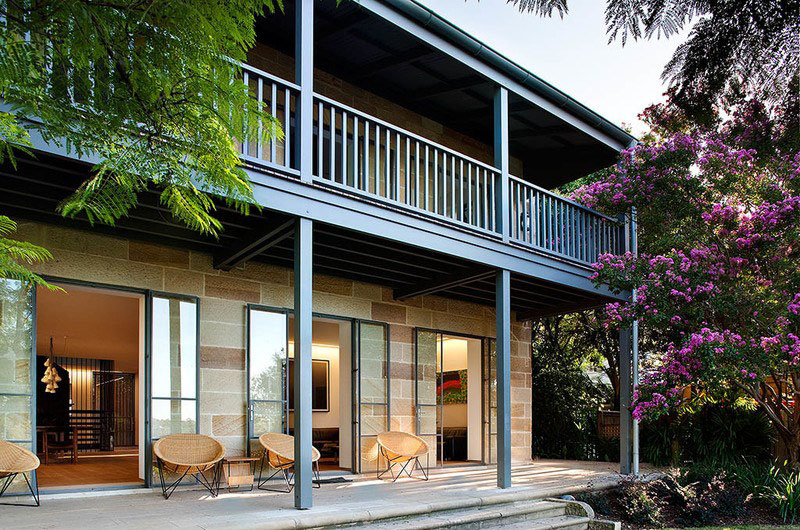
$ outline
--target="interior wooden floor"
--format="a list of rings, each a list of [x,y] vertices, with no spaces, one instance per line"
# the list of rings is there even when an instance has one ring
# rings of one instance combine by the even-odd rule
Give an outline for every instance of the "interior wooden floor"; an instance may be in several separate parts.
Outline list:
[[[57,460],[51,457],[49,464],[44,464],[43,460],[37,472],[40,488],[85,487],[99,485],[132,485],[144,483],[139,478],[137,447],[106,453],[80,454],[76,464],[71,464],[68,459]]]

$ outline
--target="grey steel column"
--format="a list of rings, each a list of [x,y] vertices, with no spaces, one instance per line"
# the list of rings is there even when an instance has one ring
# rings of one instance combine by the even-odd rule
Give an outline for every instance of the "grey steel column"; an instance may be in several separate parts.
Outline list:
[[[620,348],[619,371],[620,397],[620,474],[631,474],[631,433],[632,429],[631,420],[631,358],[632,354],[631,341],[631,328],[620,329],[619,336]]]
[[[510,305],[510,272],[506,270],[498,270],[496,276],[496,358],[497,392],[497,483],[499,488],[511,488],[511,446],[510,351],[511,322]]]
[[[296,509],[309,509],[312,505],[312,373],[311,366],[312,354],[312,220],[299,217],[296,222],[294,246],[294,423],[295,486],[294,490]]]
[[[500,86],[495,89],[494,102],[494,165],[500,172],[500,183],[496,187],[495,206],[497,213],[497,222],[496,229],[503,237],[503,241],[508,241],[509,235],[509,150],[508,146],[509,138],[509,117],[508,90],[504,87]]]
[[[296,122],[298,127],[296,155],[301,181],[308,182],[312,181],[313,163],[313,77],[314,62],[313,60],[314,42],[313,30],[314,26],[314,5],[313,0],[296,0],[295,5],[295,31],[296,84],[300,87],[296,111],[298,115]]]
[[[634,390],[639,385],[639,323],[636,319],[632,324],[632,383]],[[634,419],[632,425],[632,472],[635,476],[639,474],[639,421]],[[632,208],[630,226],[631,236],[630,243],[633,255],[638,257],[637,220],[636,208]],[[632,299],[635,303],[637,299],[637,291],[635,288],[632,293]]]

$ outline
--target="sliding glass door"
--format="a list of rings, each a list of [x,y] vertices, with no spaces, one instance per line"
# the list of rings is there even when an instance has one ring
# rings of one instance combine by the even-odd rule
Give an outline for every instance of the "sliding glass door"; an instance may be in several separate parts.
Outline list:
[[[288,432],[287,427],[288,406],[287,402],[288,388],[286,369],[288,365],[288,331],[289,319],[286,311],[265,309],[255,306],[248,306],[247,327],[247,367],[248,389],[248,413],[247,417],[248,449],[252,453],[258,449],[258,436],[268,432]]]
[[[0,278],[0,438],[20,445],[35,452],[35,387],[36,383],[34,297],[35,290],[29,285],[20,281]],[[7,491],[25,491],[27,487],[22,476],[18,476]]]
[[[362,473],[375,470],[378,463],[376,439],[377,435],[390,429],[390,387],[389,328],[387,324],[367,321],[356,321],[357,346],[354,367],[354,378],[355,428],[354,438],[357,442],[355,451],[357,471]]]
[[[425,439],[430,447],[436,447],[436,461],[440,466],[442,462],[443,429],[442,418],[443,403],[440,388],[441,384],[442,352],[442,340],[441,334],[433,331],[417,329],[415,344],[415,410],[417,435]]]

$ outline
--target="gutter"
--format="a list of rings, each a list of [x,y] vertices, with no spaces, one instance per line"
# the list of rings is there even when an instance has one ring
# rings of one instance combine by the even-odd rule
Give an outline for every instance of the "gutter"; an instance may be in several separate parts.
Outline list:
[[[600,115],[490,47],[482,43],[415,0],[380,0],[384,3],[399,11],[467,52],[557,105],[587,124],[617,140],[622,144],[630,147],[638,140],[623,129],[604,118]]]

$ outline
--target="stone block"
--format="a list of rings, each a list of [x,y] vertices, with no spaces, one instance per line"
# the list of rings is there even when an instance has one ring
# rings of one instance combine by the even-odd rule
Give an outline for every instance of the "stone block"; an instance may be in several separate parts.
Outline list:
[[[212,369],[245,370],[245,352],[244,348],[233,348],[214,346],[200,346],[200,365],[201,369],[207,368]]]
[[[407,309],[405,306],[376,302],[372,302],[371,319],[385,322],[405,324],[406,323]]]
[[[341,296],[327,293],[313,292],[313,308],[315,312],[351,318],[360,318],[367,319],[371,318],[371,302],[350,297]]]
[[[411,326],[430,328],[432,325],[432,311],[425,309],[410,307],[407,310],[407,324]]]
[[[357,298],[373,301],[382,301],[382,287],[378,285],[370,284],[359,282],[353,282],[353,288],[352,295]]]
[[[333,277],[325,275],[315,275],[313,279],[313,290],[319,292],[335,294],[343,296],[353,296],[353,281],[345,279]]]
[[[190,266],[190,260],[189,251],[173,247],[142,242],[131,240],[129,244],[129,260],[134,261],[148,263],[165,266],[188,269]]]
[[[224,276],[207,275],[205,283],[205,295],[211,297],[238,300],[254,303],[259,303],[261,299],[261,287],[257,282]]]
[[[53,249],[54,260],[37,264],[31,267],[37,273],[84,281],[146,289],[163,290],[163,267],[102,256],[91,255],[65,250]]]
[[[219,414],[215,415],[212,415],[212,434],[215,436],[237,436],[242,437],[246,436],[246,419],[245,415],[227,414]]]
[[[210,322],[219,322],[231,324],[245,325],[246,311],[246,303],[236,300],[231,300],[215,298],[202,298],[200,304],[200,313],[201,323]]]
[[[164,268],[164,290],[171,293],[183,294],[200,296],[204,295],[205,275],[202,273],[189,271],[185,269]]]
[[[99,234],[95,232],[66,228],[52,225],[47,227],[45,240],[43,246],[49,249],[63,249],[85,254],[96,255],[114,258],[128,259],[129,240]]]

